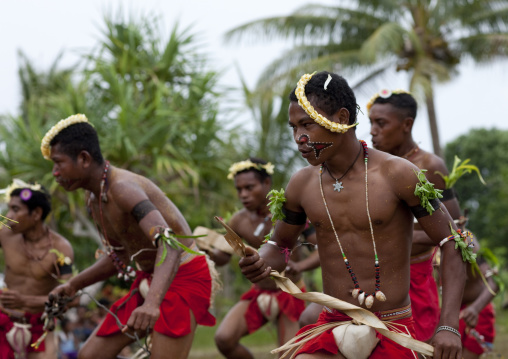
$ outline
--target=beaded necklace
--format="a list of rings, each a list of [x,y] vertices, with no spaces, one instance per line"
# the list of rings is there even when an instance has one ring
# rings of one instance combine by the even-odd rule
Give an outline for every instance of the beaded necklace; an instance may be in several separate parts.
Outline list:
[[[136,273],[134,269],[130,266],[126,265],[118,256],[115,251],[115,247],[111,245],[108,239],[104,224],[103,214],[102,207],[102,202],[107,203],[107,191],[105,191],[108,170],[110,165],[109,161],[106,161],[100,185],[99,206],[100,224],[101,222],[102,231],[100,231],[98,227],[97,230],[102,233],[101,240],[106,250],[107,255],[109,256],[117,270],[118,274],[118,278],[122,278],[126,281],[130,280],[131,278],[135,277]],[[95,216],[93,212],[93,206],[89,206],[92,208],[92,215],[97,226],[97,224],[95,220]]]
[[[380,289],[380,270],[374,235],[373,227],[368,204],[368,148],[366,142],[362,140],[359,140],[364,152],[365,174],[366,206],[374,252],[375,260],[375,280],[376,278],[375,291],[371,294],[367,294],[362,290],[349,262],[345,254],[340,241],[330,214],[324,194],[322,183],[322,179],[323,165],[321,165],[319,172],[319,180],[322,199],[336,239],[340,248],[344,262],[354,284],[354,289],[351,295],[355,298],[358,298],[359,304],[362,305],[364,301],[367,308],[371,308],[374,302],[374,297],[380,301],[386,301],[386,297]]]

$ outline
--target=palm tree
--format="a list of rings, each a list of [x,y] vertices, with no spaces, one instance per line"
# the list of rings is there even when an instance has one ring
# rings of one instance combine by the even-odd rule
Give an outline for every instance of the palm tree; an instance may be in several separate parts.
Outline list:
[[[434,104],[434,83],[450,80],[458,71],[458,64],[466,58],[481,63],[508,56],[508,0],[351,0],[344,6],[306,5],[288,16],[269,18],[251,22],[231,30],[225,36],[230,41],[241,39],[245,35],[257,35],[260,39],[291,38],[295,40],[295,46],[270,65],[261,76],[260,86],[273,86],[293,80],[305,71],[326,69],[357,75],[360,70],[362,76],[355,87],[359,87],[389,70],[406,71],[410,74],[409,89],[424,99],[428,114],[435,153],[442,156]]]

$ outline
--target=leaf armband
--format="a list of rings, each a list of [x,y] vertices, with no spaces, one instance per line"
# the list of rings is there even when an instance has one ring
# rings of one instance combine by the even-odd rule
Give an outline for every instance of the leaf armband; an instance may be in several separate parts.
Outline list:
[[[414,193],[420,200],[421,207],[422,207],[427,211],[429,215],[432,215],[434,211],[440,207],[435,208],[436,203],[439,204],[439,198],[442,198],[442,190],[435,189],[433,183],[429,182],[425,175],[426,170],[421,170],[415,173],[419,181],[416,185]]]
[[[196,236],[176,235],[172,229],[168,228],[160,227],[156,227],[156,233],[153,238],[154,238],[153,246],[158,247],[162,242],[163,246],[163,250],[160,261],[155,266],[159,266],[163,263],[166,258],[167,254],[167,246],[177,250],[179,248],[188,253],[196,255],[203,255],[203,253],[195,251],[189,248],[180,242],[177,238],[196,238],[202,236]]]
[[[270,199],[268,205],[270,209],[272,223],[274,223],[278,220],[284,220],[286,216],[283,212],[283,205],[286,201],[284,194],[284,188],[279,191],[275,190],[271,190],[267,195]]]
[[[456,231],[452,228],[450,223],[450,228],[452,233],[453,234],[443,239],[439,244],[440,248],[449,241],[454,240],[455,242],[455,249],[460,249],[462,256],[463,261],[466,262],[466,261],[472,264],[476,263],[476,258],[477,254],[473,252],[474,243],[473,242],[473,237],[470,231],[464,231],[464,232],[459,229]],[[469,238],[469,243],[467,242]]]

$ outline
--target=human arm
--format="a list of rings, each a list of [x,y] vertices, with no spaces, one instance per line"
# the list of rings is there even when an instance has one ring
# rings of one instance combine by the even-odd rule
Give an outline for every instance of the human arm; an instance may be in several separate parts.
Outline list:
[[[180,255],[183,250],[178,246],[172,246],[166,235],[161,235],[167,230],[177,235],[191,236],[191,232],[187,223],[175,205],[170,201],[158,190],[144,183],[140,184],[132,181],[121,181],[110,187],[110,192],[119,208],[127,215],[131,216],[130,223],[136,223],[132,229],[140,231],[140,240],[143,244],[144,249],[150,249],[157,250],[155,260],[145,261],[140,257],[136,259],[144,270],[153,270],[152,279],[144,303],[133,311],[127,323],[128,327],[135,330],[145,330],[153,327],[160,315],[159,308],[178,270],[180,263]],[[188,238],[174,239],[185,246],[190,246],[194,240]],[[151,193],[149,198],[147,191]],[[124,195],[129,192],[129,196]]]
[[[481,274],[472,268],[468,271],[468,275],[472,276],[471,281],[476,284],[476,288],[480,287],[481,289],[480,293],[476,295],[474,301],[470,302],[460,313],[460,318],[464,320],[468,327],[473,328],[477,325],[480,312],[489,304],[498,292],[499,288],[493,277],[494,273],[489,264],[481,256],[477,259],[478,269],[480,270]],[[470,289],[470,293],[474,293],[474,284],[467,287]],[[466,298],[468,296],[466,290]]]
[[[295,274],[295,275],[305,271],[312,270],[320,266],[320,261],[318,251],[316,250],[303,260],[296,262],[290,260],[286,268],[287,273]]]
[[[441,248],[442,258],[442,281],[443,285],[442,308],[440,322],[438,327],[449,327],[458,330],[459,326],[459,314],[466,277],[466,265],[462,260],[461,251],[455,249],[454,241],[445,243]],[[415,166],[402,163],[397,163],[388,169],[394,177],[401,180],[391,183],[397,187],[393,189],[405,203],[410,207],[420,206],[420,199],[415,194],[415,188],[419,182],[416,174],[419,170]],[[425,214],[417,220],[434,245],[439,245],[442,239],[451,234],[451,227],[456,232],[457,228],[445,207],[436,202],[441,206],[431,214]],[[435,334],[431,342],[435,346],[434,358],[460,358],[461,352],[461,341],[459,336],[449,330],[442,330]]]
[[[231,258],[230,254],[214,248],[213,250],[207,252],[210,258],[214,262],[216,266],[222,266],[228,264]]]

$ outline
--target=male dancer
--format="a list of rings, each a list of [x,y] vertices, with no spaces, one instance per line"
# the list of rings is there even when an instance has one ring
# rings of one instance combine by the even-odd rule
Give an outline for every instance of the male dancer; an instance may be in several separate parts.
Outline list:
[[[189,226],[178,209],[155,184],[143,176],[112,166],[103,159],[97,133],[84,115],[78,114],[61,121],[44,136],[41,148],[44,158],[54,161],[53,174],[58,182],[67,192],[81,188],[86,190],[86,199],[93,219],[100,228],[106,253],[96,263],[53,291],[55,295],[72,297],[82,288],[116,274],[126,280],[135,278],[129,294],[113,305],[112,309],[126,328],[120,328],[112,316],[108,315],[103,322],[92,334],[78,353],[80,358],[114,358],[127,345],[133,342],[133,335],[125,336],[122,331],[135,331],[141,337],[152,331],[151,358],[166,358],[169,352],[172,358],[187,358],[197,324],[213,326],[216,319],[208,312],[212,289],[212,279],[206,257],[188,252],[197,248],[191,238],[176,239],[175,235],[191,235]],[[139,269],[136,274],[129,265],[132,259]]]
[[[22,358],[35,359],[56,359],[57,354],[53,334],[50,332],[38,348],[31,347],[44,333],[41,317],[49,293],[58,285],[60,280],[67,280],[72,274],[73,251],[69,242],[59,234],[49,229],[44,221],[51,210],[50,196],[40,184],[28,184],[16,179],[6,190],[6,201],[8,205],[7,217],[17,222],[9,222],[10,228],[0,227],[0,244],[2,248],[5,262],[5,287],[0,289],[0,357],[6,359]]]
[[[284,268],[284,258],[279,251],[293,248],[298,235],[303,228],[306,216],[315,225],[322,272],[324,293],[349,303],[364,305],[384,320],[392,320],[392,324],[414,336],[411,314],[409,292],[410,275],[409,267],[414,214],[429,237],[437,244],[442,243],[443,263],[443,306],[440,324],[431,342],[434,347],[434,358],[461,358],[461,342],[459,334],[459,311],[465,279],[465,265],[458,250],[443,238],[462,240],[460,235],[450,236],[451,228],[458,230],[446,209],[435,199],[431,200],[434,211],[422,206],[425,196],[417,197],[414,193],[419,186],[431,187],[427,181],[421,183],[416,175],[418,168],[409,162],[380,151],[368,149],[365,143],[358,141],[354,130],[356,115],[356,100],[353,92],[344,79],[336,74],[322,72],[315,75],[303,75],[290,99],[289,123],[299,150],[311,165],[300,170],[292,177],[287,187],[283,221],[278,221],[272,238],[276,245],[264,245],[258,253],[248,249],[248,256],[239,260],[242,271],[250,281],[256,282],[268,277],[272,268],[279,271]],[[298,352],[297,359],[320,358],[343,358],[330,328],[307,342]],[[416,354],[382,336],[370,355],[371,358],[414,358]],[[305,333],[321,324],[346,321],[349,317],[337,311],[325,308],[316,324],[302,328]]]
[[[437,173],[448,175],[448,171],[443,160],[436,155],[419,148],[412,136],[412,129],[417,113],[417,103],[410,93],[400,90],[393,91],[383,90],[378,94],[374,95],[366,106],[370,119],[372,140],[374,148],[408,160],[421,169],[427,170],[426,177],[438,189],[443,190],[443,196],[441,200],[456,223],[460,221],[460,207],[452,189],[445,189],[445,183],[442,176]],[[416,223],[411,251],[411,278],[410,293],[417,340],[426,341],[432,337],[439,322],[440,309],[437,288],[433,275],[433,267],[432,263],[435,250],[435,244],[428,240],[427,236]]]
[[[304,301],[298,299],[278,289],[270,279],[252,286],[250,290],[242,295],[241,299],[228,313],[220,325],[215,335],[216,344],[221,353],[228,359],[238,358],[245,359],[253,357],[249,350],[239,342],[241,338],[256,331],[270,320],[276,320],[279,340],[281,344],[293,337],[299,329],[298,320],[305,307]],[[244,208],[234,214],[229,222],[229,226],[252,247],[259,248],[264,242],[264,238],[272,229],[272,224],[267,195],[271,189],[273,169],[273,165],[261,159],[251,158],[232,165],[228,177],[234,181],[238,196],[242,203]],[[231,256],[221,251],[215,251],[213,257],[217,263],[224,264],[228,262]],[[295,251],[292,257],[287,259],[287,267],[291,267],[295,273],[295,264],[301,259],[300,251]],[[299,286],[303,287],[302,277],[300,271],[291,277]],[[310,231],[307,235],[315,237],[314,232]],[[316,268],[319,264],[319,257],[317,263]]]

